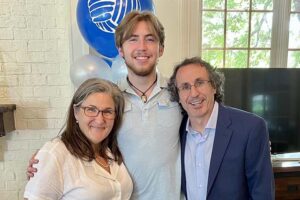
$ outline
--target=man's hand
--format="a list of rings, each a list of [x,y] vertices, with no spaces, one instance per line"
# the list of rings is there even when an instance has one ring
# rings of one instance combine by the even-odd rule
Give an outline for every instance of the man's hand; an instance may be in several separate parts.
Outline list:
[[[33,174],[37,172],[37,169],[33,167],[33,164],[36,164],[40,161],[36,159],[35,158],[35,157],[37,153],[38,152],[34,153],[30,160],[29,161],[29,165],[28,165],[26,174],[27,176],[27,180],[28,180],[35,175]]]

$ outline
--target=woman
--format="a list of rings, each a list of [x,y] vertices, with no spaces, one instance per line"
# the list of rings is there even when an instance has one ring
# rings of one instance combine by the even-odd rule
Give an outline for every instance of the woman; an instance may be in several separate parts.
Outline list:
[[[62,199],[99,200],[118,199],[122,200],[129,199],[133,188],[131,179],[122,161],[122,156],[118,147],[116,136],[117,130],[121,124],[124,107],[124,100],[121,91],[114,84],[104,80],[96,79],[91,79],[84,82],[76,91],[69,107],[68,116],[66,123],[66,127],[62,132],[61,136],[50,141],[45,144],[35,157],[40,160],[36,167],[39,171],[26,185],[24,196],[25,199]]]

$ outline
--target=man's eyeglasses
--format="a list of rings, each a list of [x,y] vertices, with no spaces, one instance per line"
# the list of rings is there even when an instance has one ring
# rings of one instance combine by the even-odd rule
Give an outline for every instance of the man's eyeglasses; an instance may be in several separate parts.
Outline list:
[[[88,106],[86,107],[80,106],[80,108],[84,110],[84,114],[88,117],[97,117],[99,114],[100,113],[102,114],[103,118],[108,119],[114,119],[115,117],[115,111],[111,109],[108,109],[100,110],[97,108],[92,106]]]
[[[198,79],[194,82],[194,84],[192,85],[188,83],[184,83],[178,87],[177,87],[180,92],[190,92],[193,85],[197,90],[198,89],[202,88],[208,83],[212,81],[208,80],[204,80]]]

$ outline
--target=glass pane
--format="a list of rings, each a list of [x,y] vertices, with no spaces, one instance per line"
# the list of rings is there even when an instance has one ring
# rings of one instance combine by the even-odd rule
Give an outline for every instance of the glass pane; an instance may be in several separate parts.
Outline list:
[[[268,50],[253,50],[251,51],[250,52],[250,60],[249,67],[252,68],[269,68],[270,66],[270,51]]]
[[[249,10],[249,0],[228,0],[227,3],[227,9],[230,10]]]
[[[202,53],[202,57],[205,61],[210,63],[212,66],[220,68],[221,67],[223,67],[223,51],[221,50],[203,50]]]
[[[273,10],[273,0],[253,0],[252,3],[252,10]]]
[[[288,54],[288,68],[300,68],[300,51],[289,51]]]
[[[290,18],[289,33],[289,48],[300,48],[300,14],[291,14]]]
[[[248,25],[249,21],[248,12],[232,12],[227,14],[227,26],[228,24],[227,31],[226,47],[235,47],[247,48],[248,46]]]
[[[207,12],[203,12],[203,16],[202,39],[202,48],[212,48],[219,47],[223,48],[224,44],[224,13],[222,12],[215,12],[205,11]]]
[[[224,2],[226,1],[222,0],[203,0],[203,9],[224,9]]]
[[[247,51],[243,50],[229,50],[227,51],[226,52],[225,63],[225,67],[228,68],[246,68],[247,66]]]
[[[251,29],[251,36],[250,47],[255,47],[270,48],[271,46],[272,23],[272,13],[254,13],[252,14]]]
[[[291,9],[291,11],[296,12],[300,12],[300,0],[292,0]]]

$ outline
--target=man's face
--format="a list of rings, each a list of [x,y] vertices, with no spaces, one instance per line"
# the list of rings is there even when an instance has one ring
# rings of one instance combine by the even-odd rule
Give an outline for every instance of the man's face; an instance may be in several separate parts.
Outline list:
[[[214,94],[216,93],[216,89],[212,85],[210,81],[208,73],[205,67],[203,67],[198,64],[190,64],[180,68],[177,72],[176,77],[176,84],[178,88],[179,96],[179,101],[184,109],[188,113],[190,120],[196,119],[200,119],[206,121],[208,121],[213,109],[214,103]],[[189,86],[191,86],[189,91]]]
[[[125,40],[121,47],[119,48],[119,52],[121,56],[125,59],[125,62],[128,68],[128,74],[134,74],[140,76],[147,76],[155,72],[155,67],[158,61],[158,59],[163,53],[163,47],[160,45],[158,40],[150,29],[146,21],[141,21],[136,24],[135,28],[132,33],[131,37],[129,39]]]

